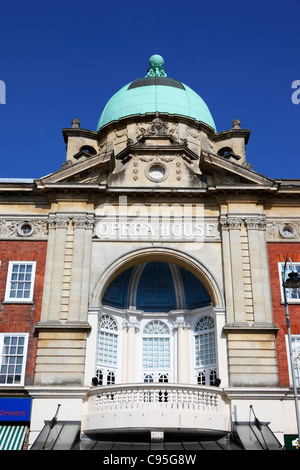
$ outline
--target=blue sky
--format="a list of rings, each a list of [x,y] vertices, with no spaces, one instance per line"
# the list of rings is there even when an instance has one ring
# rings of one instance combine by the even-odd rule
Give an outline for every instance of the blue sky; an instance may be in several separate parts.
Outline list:
[[[153,53],[164,56],[166,71],[169,77],[176,78],[192,88],[205,100],[213,116],[218,131],[230,129],[233,119],[240,118],[243,128],[252,129],[247,149],[247,159],[256,171],[272,178],[300,178],[299,154],[300,122],[300,104],[296,105],[292,103],[292,83],[300,78],[299,56],[300,36],[300,8],[298,0],[230,1],[213,0],[157,1],[143,2],[139,0],[117,1],[74,0],[2,2],[0,10],[0,80],[6,84],[6,104],[0,104],[0,153],[1,159],[0,178],[38,178],[59,169],[67,157],[61,128],[70,127],[73,117],[80,118],[82,128],[95,130],[101,113],[108,99],[125,84],[146,74],[149,58]]]

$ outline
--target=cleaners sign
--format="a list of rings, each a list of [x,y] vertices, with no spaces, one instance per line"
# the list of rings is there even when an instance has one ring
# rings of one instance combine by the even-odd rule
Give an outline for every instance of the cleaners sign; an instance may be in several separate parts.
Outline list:
[[[31,403],[31,399],[27,398],[0,398],[0,422],[30,422]]]

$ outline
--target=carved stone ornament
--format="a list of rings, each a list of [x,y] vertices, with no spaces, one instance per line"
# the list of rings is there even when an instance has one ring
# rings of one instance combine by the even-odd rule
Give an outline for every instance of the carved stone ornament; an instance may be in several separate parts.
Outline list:
[[[153,135],[165,135],[166,127],[165,123],[163,122],[159,116],[159,114],[160,113],[156,112],[155,117],[152,122],[151,127],[150,133]]]
[[[300,222],[294,222],[296,221],[288,222],[290,221],[283,222],[279,220],[279,221],[268,222],[266,226],[266,234],[267,240],[272,241],[300,241]]]
[[[39,219],[30,218],[23,220],[18,220],[0,219],[0,238],[43,238],[47,237],[48,233],[48,227],[47,220]]]
[[[137,124],[137,141],[140,141],[143,137],[150,136],[159,136],[172,137],[174,140],[174,137],[177,132],[177,123],[167,123],[162,120],[158,112],[157,111],[155,117],[150,124],[142,123],[144,124]]]

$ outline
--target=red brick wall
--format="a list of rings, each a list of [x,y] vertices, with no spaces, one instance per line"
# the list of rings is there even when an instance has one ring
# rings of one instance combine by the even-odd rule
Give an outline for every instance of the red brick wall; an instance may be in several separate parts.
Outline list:
[[[285,313],[285,308],[281,298],[280,281],[278,272],[278,263],[283,261],[283,264],[288,257],[294,262],[300,262],[300,243],[268,243],[268,253],[272,301],[274,323],[279,327],[279,331],[276,337],[277,359],[278,361],[279,385],[283,387],[289,386],[288,359],[286,348],[286,341],[285,336],[287,332]],[[289,304],[290,323],[291,329],[291,334],[300,334],[300,304]]]
[[[25,379],[25,385],[33,384],[35,366],[37,343],[37,336],[34,330],[34,324],[40,320],[42,297],[46,256],[47,242],[43,241],[0,241],[0,259],[1,263],[0,270],[0,332],[29,332],[29,338]],[[9,261],[36,261],[36,268],[33,297],[33,303],[29,304],[7,304],[3,303],[5,292],[8,268]]]

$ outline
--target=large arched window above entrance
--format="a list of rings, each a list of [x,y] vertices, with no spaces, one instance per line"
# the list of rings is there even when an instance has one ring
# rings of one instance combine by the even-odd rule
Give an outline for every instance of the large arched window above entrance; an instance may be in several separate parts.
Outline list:
[[[214,385],[216,377],[216,359],[215,336],[215,330],[214,319],[209,316],[204,316],[197,321],[195,328],[194,346],[195,352],[195,362],[196,382],[200,385]]]
[[[168,263],[158,262],[151,262],[146,264],[141,274],[137,288],[136,297],[136,308],[140,310],[147,311],[165,312],[176,309],[176,298],[175,287],[170,267]]]
[[[199,279],[190,272],[183,268],[171,263],[161,262],[150,262],[139,264],[134,267],[124,271],[112,281],[104,294],[102,301],[102,305],[124,309],[131,307],[147,312],[168,312],[172,310],[183,309],[191,310],[204,307],[211,304],[211,299],[206,289]]]
[[[170,341],[170,331],[166,323],[160,320],[152,320],[146,324],[143,330],[142,345],[142,366],[143,382],[168,382],[170,377],[171,360]]]
[[[103,315],[100,319],[99,323],[97,355],[97,369],[96,374],[100,385],[108,384],[109,385],[115,383],[118,369],[118,327],[114,318],[109,315]]]

